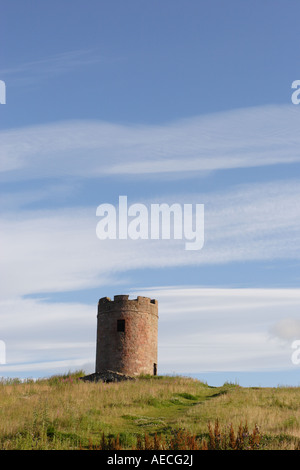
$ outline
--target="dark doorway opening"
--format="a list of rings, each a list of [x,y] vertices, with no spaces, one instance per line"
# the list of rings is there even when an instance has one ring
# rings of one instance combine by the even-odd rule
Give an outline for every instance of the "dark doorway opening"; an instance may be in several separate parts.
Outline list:
[[[157,374],[157,365],[155,362],[153,365],[153,375],[156,376]]]

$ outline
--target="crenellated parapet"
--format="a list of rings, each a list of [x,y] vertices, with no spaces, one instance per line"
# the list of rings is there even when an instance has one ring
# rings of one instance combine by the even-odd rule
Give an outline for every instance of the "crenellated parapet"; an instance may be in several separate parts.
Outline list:
[[[113,301],[108,297],[104,297],[99,300],[98,305],[98,314],[102,314],[115,309],[126,309],[135,311],[139,311],[145,313],[150,313],[154,315],[158,316],[158,301],[147,297],[139,296],[135,299],[129,299],[129,295],[115,295]]]

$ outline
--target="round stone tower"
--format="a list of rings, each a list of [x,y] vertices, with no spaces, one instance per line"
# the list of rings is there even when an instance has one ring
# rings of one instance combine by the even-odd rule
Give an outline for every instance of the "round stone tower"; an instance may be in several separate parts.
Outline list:
[[[129,300],[129,295],[116,295],[113,301],[107,297],[101,298],[98,303],[97,330],[96,373],[103,373],[109,370],[131,376],[142,374],[146,374],[157,375],[157,348],[158,326],[158,302],[149,298],[140,296],[133,300]]]

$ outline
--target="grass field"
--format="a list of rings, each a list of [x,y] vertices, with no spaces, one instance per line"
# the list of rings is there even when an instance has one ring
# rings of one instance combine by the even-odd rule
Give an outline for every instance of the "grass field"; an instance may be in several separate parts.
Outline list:
[[[78,380],[82,373],[73,374],[35,381],[1,380],[0,385],[0,449],[99,449],[103,448],[126,449],[162,448],[167,449],[249,449],[269,449],[300,450],[300,388],[245,388],[232,384],[225,384],[221,387],[213,387],[193,379],[174,376],[142,377],[134,381],[115,383],[89,383]]]

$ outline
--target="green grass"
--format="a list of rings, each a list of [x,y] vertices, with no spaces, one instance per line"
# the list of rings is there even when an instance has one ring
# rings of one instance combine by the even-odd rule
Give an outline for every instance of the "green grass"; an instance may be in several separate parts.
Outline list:
[[[83,373],[79,372],[37,381],[28,381],[24,383],[17,380],[1,380],[0,385],[0,449],[64,449],[97,448],[103,439],[118,440],[118,445],[122,448],[131,448],[137,445],[139,436],[148,436],[147,439],[173,440],[173,445],[184,445],[196,439],[200,444],[204,439],[210,443],[208,423],[218,423],[220,436],[229,436],[234,430],[237,435],[239,426],[247,424],[250,434],[257,424],[261,437],[260,448],[273,449],[298,449],[300,441],[300,414],[299,407],[300,389],[291,387],[267,388],[244,388],[234,384],[227,383],[220,387],[212,387],[197,380],[178,376],[144,376],[134,381],[115,383],[90,383],[79,380]],[[178,438],[174,444],[176,434]]]

